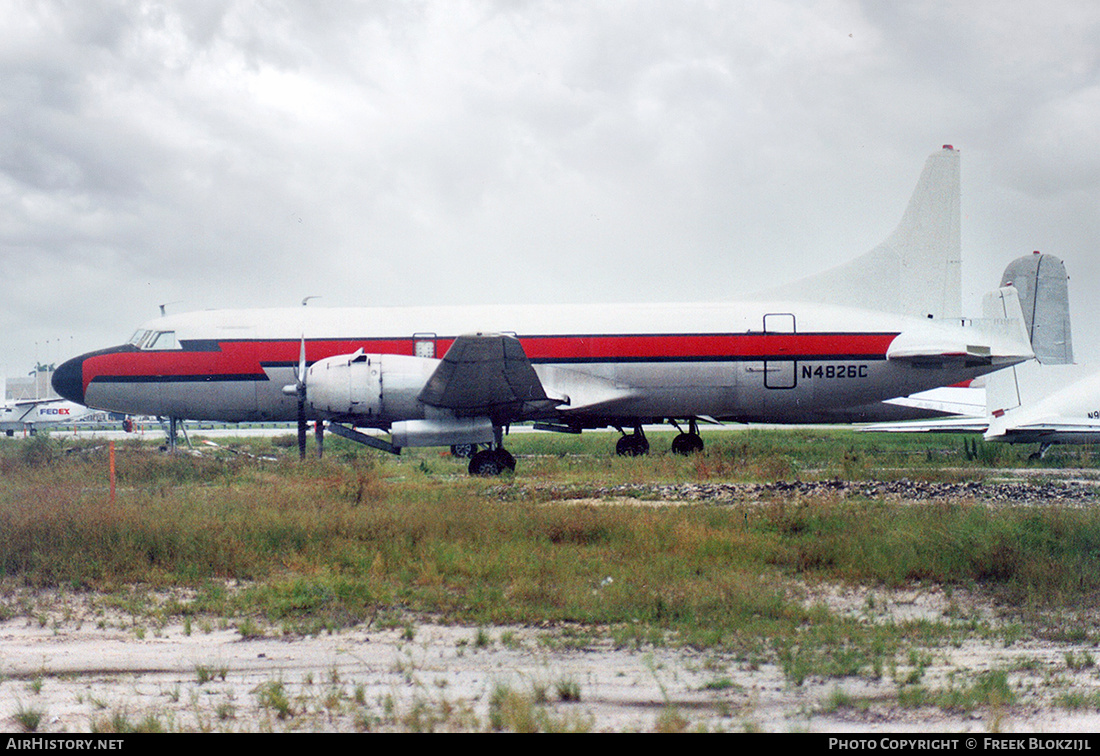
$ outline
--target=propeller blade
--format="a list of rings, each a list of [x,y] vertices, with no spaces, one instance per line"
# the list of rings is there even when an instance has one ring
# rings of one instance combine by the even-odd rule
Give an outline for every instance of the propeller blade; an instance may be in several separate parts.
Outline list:
[[[304,392],[299,392],[298,403],[297,423],[298,443],[300,459],[305,459],[306,453],[306,445],[307,423],[305,415],[305,399]]]
[[[304,333],[301,338],[299,363],[297,377],[297,383],[301,391],[304,387],[306,376],[306,351]]]
[[[306,455],[307,424],[305,411],[306,397],[306,363],[305,340],[303,333],[301,340],[299,365],[297,375],[297,427],[299,454],[300,459],[304,460]]]

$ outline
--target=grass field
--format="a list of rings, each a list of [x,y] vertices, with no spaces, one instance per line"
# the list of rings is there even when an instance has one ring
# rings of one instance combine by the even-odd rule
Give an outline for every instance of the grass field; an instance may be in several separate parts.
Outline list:
[[[1027,463],[1027,449],[964,442],[954,436],[875,436],[848,431],[791,429],[710,433],[706,452],[689,458],[665,453],[672,434],[651,434],[654,453],[646,458],[615,458],[612,435],[514,434],[507,444],[520,461],[516,474],[496,479],[468,478],[464,462],[433,448],[390,457],[332,438],[325,459],[298,463],[291,438],[229,442],[198,455],[169,455],[136,441],[117,444],[117,497],[110,501],[106,446],[46,436],[0,442],[0,575],[5,585],[114,593],[140,605],[140,589],[189,588],[196,600],[157,606],[161,614],[223,616],[244,627],[261,622],[294,633],[317,633],[369,620],[408,621],[409,616],[482,625],[513,623],[571,627],[580,639],[599,637],[625,645],[686,644],[779,661],[790,679],[875,673],[917,649],[957,640],[967,626],[923,621],[882,626],[859,622],[806,599],[808,586],[831,584],[891,587],[921,585],[981,591],[1008,609],[1074,616],[1096,609],[1100,578],[1100,512],[1092,506],[987,504],[980,496],[916,502],[850,495],[770,496],[749,501],[666,503],[647,484],[832,479],[984,480],[992,467],[1096,468],[1097,456],[1090,447],[1055,450],[1039,463]],[[0,600],[0,619],[21,612],[9,589]],[[1072,623],[1078,633],[1098,634],[1089,623]],[[632,483],[614,497],[604,490]]]

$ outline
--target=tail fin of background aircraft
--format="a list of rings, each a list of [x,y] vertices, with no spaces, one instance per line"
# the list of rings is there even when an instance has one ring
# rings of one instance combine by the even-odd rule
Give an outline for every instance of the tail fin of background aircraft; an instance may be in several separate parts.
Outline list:
[[[987,409],[987,415],[998,417],[1006,411],[1019,407],[1022,403],[1016,365],[985,376],[985,385]],[[1012,320],[1021,340],[1029,340],[1029,334],[1023,315],[1023,310],[1019,292],[1010,284],[987,294],[983,299],[983,317],[987,319]]]
[[[1036,358],[1042,364],[1073,364],[1072,342],[1068,298],[1068,279],[1063,262],[1058,257],[1037,253],[1021,257],[1008,264],[1003,276],[1001,286],[1012,285],[1018,292],[1025,322]]]
[[[920,317],[961,318],[960,154],[948,144],[941,150],[930,155],[900,223],[887,239],[869,252],[846,264],[766,292],[766,297],[851,306]]]
[[[1009,410],[1015,409],[1023,404],[1020,386],[1020,377],[1016,365],[987,375],[982,377],[985,391],[987,416],[998,416]]]
[[[1067,365],[1073,363],[1072,342],[1068,298],[1068,279],[1063,262],[1055,256],[1036,253],[1015,259],[1005,269],[1001,283],[1002,287],[1010,286],[1016,293],[1025,329],[1037,361],[1043,365]],[[1037,366],[1029,363],[1001,370],[984,377],[988,412],[992,417],[1025,404],[1023,382],[1038,383]],[[985,312],[985,317],[1004,317],[1008,315],[994,304],[992,309]],[[1035,397],[1029,397],[1033,404]]]

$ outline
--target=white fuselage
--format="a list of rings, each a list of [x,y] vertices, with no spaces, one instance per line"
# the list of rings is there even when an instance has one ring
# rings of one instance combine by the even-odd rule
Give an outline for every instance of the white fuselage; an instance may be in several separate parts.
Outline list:
[[[989,426],[985,434],[985,439],[1015,443],[1046,443],[1085,444],[1096,443],[1100,438],[1100,373],[1095,373],[1072,384],[1031,405],[1024,405],[989,418]]]
[[[588,427],[669,418],[710,417],[742,421],[823,422],[873,418],[848,416],[851,409],[936,387],[954,384],[1030,357],[1026,344],[1003,350],[978,327],[819,304],[749,302],[709,304],[540,305],[396,308],[301,308],[203,311],[168,316],[145,323],[128,345],[75,357],[56,371],[54,385],[62,395],[96,408],[128,413],[227,421],[294,420],[298,404],[282,388],[295,382],[302,338],[308,363],[361,349],[366,353],[420,358],[402,380],[426,380],[457,335],[492,332],[515,335],[549,393],[567,394],[574,399],[550,413],[550,417]],[[386,428],[390,422],[428,417],[432,410],[417,402],[414,390],[369,424]],[[888,356],[892,343],[902,357]],[[975,344],[985,345],[966,358]]]

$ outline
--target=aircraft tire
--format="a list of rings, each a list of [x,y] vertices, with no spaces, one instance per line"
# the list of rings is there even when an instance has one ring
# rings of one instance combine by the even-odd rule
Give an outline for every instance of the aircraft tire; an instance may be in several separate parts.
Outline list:
[[[457,444],[450,447],[451,455],[457,458],[467,459],[471,459],[477,451],[476,444]]]
[[[681,455],[691,455],[703,451],[704,445],[703,441],[698,434],[688,433],[681,433],[674,438],[671,447],[672,452]]]
[[[490,450],[482,450],[473,455],[468,466],[468,471],[470,475],[487,477],[499,475],[503,472],[503,466],[500,460],[494,452]]]
[[[496,449],[492,450],[482,450],[473,455],[468,467],[469,475],[488,477],[502,474],[505,469],[514,471],[516,463],[514,457],[504,449]]]
[[[504,467],[514,472],[516,465],[516,461],[513,455],[503,448],[500,448],[495,450],[499,460]]]
[[[636,434],[625,435],[619,439],[616,445],[616,453],[620,456],[646,456],[649,452],[649,445],[648,441],[645,437],[635,433]]]

